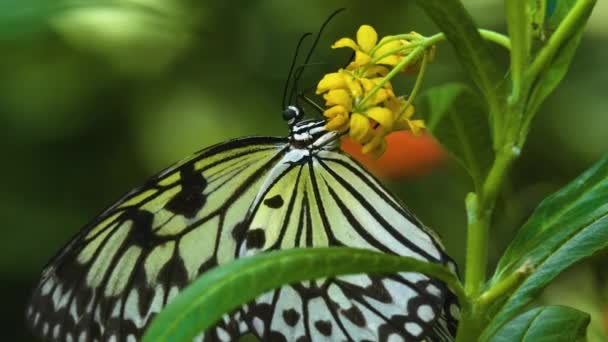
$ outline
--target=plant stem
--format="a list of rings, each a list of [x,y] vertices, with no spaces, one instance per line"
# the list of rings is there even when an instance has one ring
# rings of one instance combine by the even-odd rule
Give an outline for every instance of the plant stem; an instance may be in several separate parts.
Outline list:
[[[521,284],[524,279],[533,272],[534,268],[530,262],[526,262],[514,272],[502,280],[495,284],[481,295],[479,297],[477,301],[480,307],[486,307],[491,304],[496,300],[512,292],[515,288]]]
[[[507,18],[509,36],[513,47],[511,50],[510,59],[511,59],[510,68],[512,84],[512,96],[517,98],[522,91],[522,84],[524,77],[524,72],[528,64],[530,49],[530,37],[531,23],[529,23],[529,17],[526,12],[528,0],[511,0],[505,2],[505,7]]]

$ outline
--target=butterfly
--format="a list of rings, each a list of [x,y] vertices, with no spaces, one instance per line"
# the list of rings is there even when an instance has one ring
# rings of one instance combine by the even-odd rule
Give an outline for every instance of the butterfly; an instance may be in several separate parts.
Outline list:
[[[365,169],[338,148],[339,133],[324,129],[325,120],[301,120],[301,110],[290,105],[284,113],[291,131],[287,138],[261,137],[241,138],[207,148],[161,172],[105,210],[79,232],[47,265],[27,309],[27,319],[32,329],[47,341],[136,341],[152,318],[186,286],[207,270],[238,258],[270,250],[299,247],[342,246],[358,247],[412,257],[456,268],[432,232],[427,229]],[[223,320],[201,337],[205,340],[233,340],[249,331],[263,340],[372,340],[449,340],[454,333],[458,312],[457,301],[443,283],[418,273],[400,273],[388,276],[353,275],[325,279],[287,286],[263,295]]]
[[[249,137],[232,140],[206,148],[164,170],[123,196],[89,223],[53,257],[44,269],[26,310],[26,319],[32,331],[46,341],[138,341],[153,318],[186,286],[208,270],[236,259],[272,250],[302,247],[348,246],[407,256],[444,265],[456,272],[456,265],[445,252],[437,237],[416,218],[371,174],[339,148],[340,133],[325,129],[325,119],[304,119],[301,107],[289,105],[282,113],[289,130],[287,137]],[[442,282],[419,273],[403,272],[390,275],[348,275],[293,284],[264,294],[230,314],[196,339],[207,341],[232,341],[251,333],[263,341],[446,341],[453,340],[460,310],[455,296]]]

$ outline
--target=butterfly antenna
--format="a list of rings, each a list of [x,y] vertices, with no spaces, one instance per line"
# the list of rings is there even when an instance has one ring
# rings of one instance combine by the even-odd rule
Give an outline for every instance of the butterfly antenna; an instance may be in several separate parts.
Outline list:
[[[300,37],[300,38],[296,47],[295,52],[289,71],[285,84],[283,95],[282,104],[282,109],[286,108],[287,104],[287,97],[288,89],[290,86],[291,77],[292,77],[299,52],[301,46],[304,40],[308,37],[312,35],[313,34],[309,32],[304,34]]]
[[[317,34],[313,42],[309,51],[304,60],[303,65],[307,65],[316,47],[325,28],[330,21],[339,13],[345,10],[345,8],[340,8],[332,13],[325,21],[322,25]],[[294,74],[294,78],[293,85],[289,96],[289,100],[294,99],[294,95],[298,94],[297,93],[297,85],[302,74],[304,68],[299,68]]]
[[[298,98],[300,98],[303,100],[318,111],[319,113],[323,113],[324,109],[323,107],[322,107],[313,100],[302,93],[300,94],[299,94]]]

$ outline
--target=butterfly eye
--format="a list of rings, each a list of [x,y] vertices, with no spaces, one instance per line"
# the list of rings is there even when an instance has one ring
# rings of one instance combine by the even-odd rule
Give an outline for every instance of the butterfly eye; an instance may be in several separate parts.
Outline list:
[[[290,124],[292,124],[299,120],[301,116],[301,112],[300,111],[297,107],[293,106],[289,106],[282,112],[283,118],[284,120]]]

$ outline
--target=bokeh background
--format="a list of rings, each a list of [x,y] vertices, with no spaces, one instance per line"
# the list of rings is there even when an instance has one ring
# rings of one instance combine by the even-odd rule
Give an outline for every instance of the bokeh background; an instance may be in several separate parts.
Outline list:
[[[44,0],[1,0],[0,5],[0,198],[1,240],[0,269],[2,337],[10,341],[31,341],[22,321],[25,303],[42,267],[64,242],[105,206],[162,168],[208,145],[244,135],[286,135],[286,127],[280,116],[282,90],[297,39],[303,32],[316,31],[330,13],[341,6],[349,9],[329,24],[312,61],[325,63],[307,68],[301,83],[303,87],[313,86],[321,74],[341,66],[349,56],[347,52],[332,52],[328,46],[340,36],[353,35],[360,24],[371,24],[383,35],[415,30],[429,36],[438,30],[412,1],[300,1],[90,0],[86,1]],[[520,225],[542,198],[561,187],[608,152],[608,67],[608,2],[599,1],[568,76],[540,110],[528,143],[499,204],[490,249],[494,263]],[[472,186],[461,168],[449,159],[436,163],[442,158],[430,141],[407,143],[401,152],[407,160],[387,183],[416,214],[442,236],[450,254],[462,265],[464,258],[465,221],[463,197]],[[544,292],[542,302],[568,304],[593,314],[590,340],[605,341],[608,317],[607,257],[606,252],[569,271]],[[425,87],[466,79],[447,43],[438,46],[438,54],[425,81]],[[502,0],[464,0],[465,5],[482,27],[505,31]],[[496,48],[495,55],[500,62],[508,62],[503,50]]]

